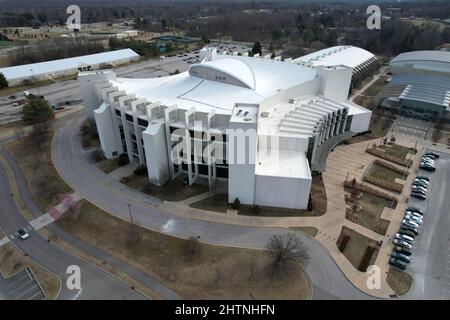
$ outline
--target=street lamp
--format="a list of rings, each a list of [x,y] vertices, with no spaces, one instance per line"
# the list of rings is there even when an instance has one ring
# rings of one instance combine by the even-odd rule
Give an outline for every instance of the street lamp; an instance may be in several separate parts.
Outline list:
[[[36,89],[38,96],[40,95],[39,88],[37,84],[36,78],[34,74],[32,67],[30,70],[32,74],[32,77],[35,89]]]
[[[133,220],[131,208],[131,204],[129,203],[128,202],[128,206],[130,218],[130,221],[133,225]]]

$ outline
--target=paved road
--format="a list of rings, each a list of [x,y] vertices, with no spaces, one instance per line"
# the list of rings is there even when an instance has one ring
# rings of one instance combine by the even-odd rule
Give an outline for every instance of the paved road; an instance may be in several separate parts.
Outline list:
[[[68,234],[62,230],[56,225],[49,225],[45,227],[60,239],[72,245],[82,251],[102,261],[106,262],[115,268],[125,273],[149,288],[152,289],[166,299],[178,300],[183,298],[182,297],[153,278],[121,260],[116,258],[101,250]],[[0,154],[7,160],[9,165],[13,170],[19,191],[25,203],[34,216],[37,217],[43,213],[33,200],[29,192],[26,181],[17,162],[7,150],[0,148]]]
[[[413,273],[414,279],[414,286],[407,295],[408,298],[415,299],[450,299],[450,218],[449,214],[450,202],[449,192],[450,184],[450,155],[439,152],[442,155],[438,161],[437,169],[433,174],[419,169],[418,174],[429,176],[431,180],[431,186],[427,200],[423,201],[412,198],[409,202],[410,206],[415,206],[425,211],[423,224],[421,232],[414,245],[414,251],[409,268]]]
[[[224,224],[190,219],[163,212],[157,208],[158,200],[133,191],[107,176],[88,161],[86,155],[82,150],[76,132],[83,118],[82,113],[66,119],[64,125],[57,130],[53,143],[53,161],[58,170],[71,187],[87,199],[107,211],[124,219],[129,219],[128,204],[132,204],[133,218],[136,223],[152,230],[166,234],[186,238],[193,236],[199,236],[201,240],[208,243],[231,246],[255,248],[264,248],[271,236],[275,234],[282,234],[290,231],[280,228],[259,228]],[[314,299],[366,299],[371,298],[360,291],[350,283],[329,255],[325,248],[317,241],[301,234],[296,233],[301,239],[308,250],[311,258],[306,268],[314,287]]]
[[[29,230],[30,238],[24,241],[18,240],[16,236],[11,239],[15,246],[28,255],[34,261],[59,277],[62,282],[59,299],[112,299],[116,300],[129,299],[145,299],[145,297],[138,292],[132,289],[125,283],[114,276],[70,254],[63,249],[48,241],[38,232]],[[30,227],[27,220],[22,215],[12,195],[10,187],[9,178],[2,164],[0,164],[0,225],[4,233],[11,237],[20,229],[26,227]],[[66,272],[68,265],[77,265],[82,269],[81,280],[81,290],[71,290],[67,289],[66,282],[68,275]]]

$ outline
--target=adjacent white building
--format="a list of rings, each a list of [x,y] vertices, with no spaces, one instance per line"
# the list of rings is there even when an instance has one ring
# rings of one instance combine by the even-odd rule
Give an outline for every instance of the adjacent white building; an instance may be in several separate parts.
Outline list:
[[[54,60],[37,63],[14,66],[10,67],[0,68],[0,73],[3,73],[7,80],[10,86],[21,85],[25,80],[36,81],[41,81],[71,75],[75,75],[79,72],[100,69],[105,64],[109,64],[114,66],[132,62],[139,60],[139,55],[130,49],[122,49],[113,51],[87,55],[63,59]]]
[[[150,183],[161,185],[181,175],[185,176],[190,185],[202,178],[212,187],[217,179],[228,180],[228,194],[230,203],[238,198],[241,203],[301,209],[307,208],[311,184],[311,172],[324,170],[327,155],[330,149],[343,140],[355,134],[368,130],[371,112],[347,100],[353,69],[341,65],[313,67],[276,59],[230,55],[217,55],[214,49],[206,49],[201,52],[204,59],[181,74],[161,78],[143,79],[117,78],[113,71],[85,72],[78,74],[88,116],[95,118],[103,152],[108,159],[126,153],[137,164],[147,165]]]

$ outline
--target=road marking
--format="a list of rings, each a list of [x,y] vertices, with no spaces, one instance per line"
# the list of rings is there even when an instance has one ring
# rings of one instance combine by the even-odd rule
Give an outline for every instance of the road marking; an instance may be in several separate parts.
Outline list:
[[[9,236],[12,241],[15,237],[15,235],[14,234],[10,234]]]

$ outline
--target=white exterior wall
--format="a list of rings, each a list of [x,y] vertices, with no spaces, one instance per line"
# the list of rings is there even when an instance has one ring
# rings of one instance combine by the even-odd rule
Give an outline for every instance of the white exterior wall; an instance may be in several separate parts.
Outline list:
[[[352,123],[350,128],[350,132],[351,131],[355,133],[359,133],[368,131],[372,112],[370,111],[362,113],[352,115]]]
[[[115,136],[116,134],[114,129],[112,115],[111,117],[110,105],[103,103],[98,109],[93,112],[94,114],[98,132],[102,150],[104,154],[107,159],[111,159],[115,157],[120,154],[119,149],[117,145]],[[112,153],[117,152],[115,156]]]
[[[78,76],[78,81],[80,85],[80,92],[83,99],[83,103],[85,107],[86,116],[91,119],[94,118],[94,110],[98,108],[102,101],[101,97],[98,96],[96,87],[92,81],[99,80],[114,80],[116,77],[115,73],[111,71],[102,71],[98,72],[92,72],[80,73]]]
[[[352,76],[352,68],[338,67],[340,68],[316,68],[320,76],[321,74],[321,86],[320,93],[326,98],[328,98],[337,102],[341,102],[347,100],[350,88]]]
[[[256,175],[256,198],[255,204],[263,206],[278,207],[296,209],[307,209],[311,185],[311,179],[299,179],[284,177],[280,177]]]
[[[170,179],[169,164],[167,156],[166,134],[165,130],[165,126],[162,122],[157,124],[150,124],[145,131],[142,132],[142,136],[144,143],[144,147],[146,158],[146,164],[148,169],[149,181],[154,184],[160,186],[162,185]]]

